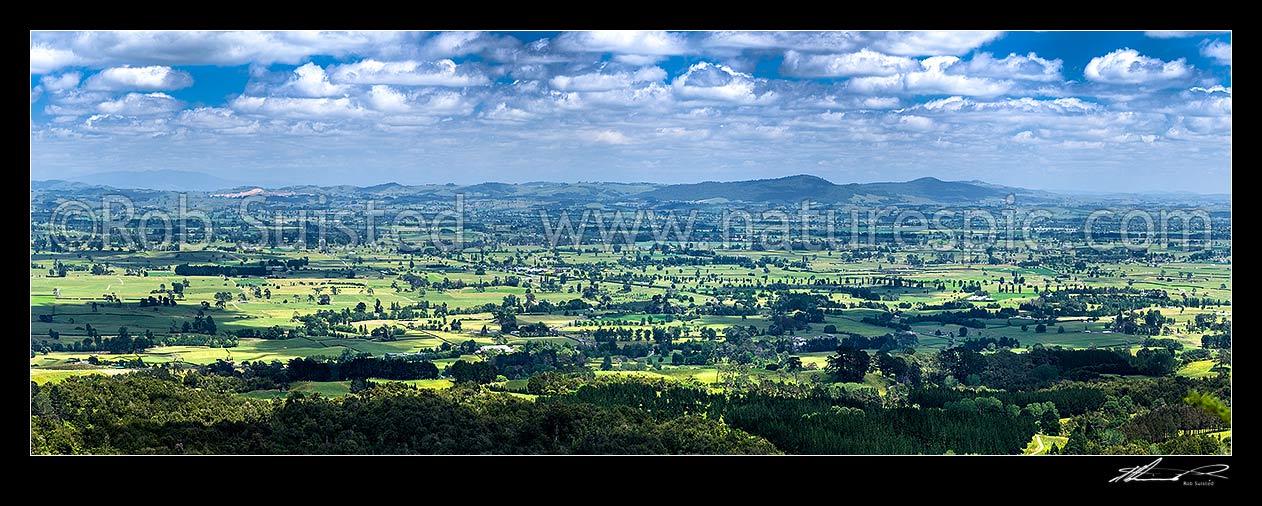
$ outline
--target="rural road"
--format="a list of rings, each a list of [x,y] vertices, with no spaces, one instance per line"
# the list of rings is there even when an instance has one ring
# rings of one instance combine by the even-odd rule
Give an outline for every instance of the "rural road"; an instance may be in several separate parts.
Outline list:
[[[1040,436],[1041,435],[1035,434],[1035,439],[1038,444],[1038,449],[1030,455],[1037,455],[1043,452],[1044,446]]]

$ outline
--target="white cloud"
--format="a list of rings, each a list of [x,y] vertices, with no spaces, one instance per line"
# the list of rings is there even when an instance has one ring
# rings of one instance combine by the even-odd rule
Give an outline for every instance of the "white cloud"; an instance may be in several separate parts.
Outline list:
[[[958,96],[953,96],[947,98],[930,101],[918,106],[926,110],[942,112],[982,111],[1021,112],[1040,112],[1060,114],[1069,114],[1099,111],[1101,107],[1094,103],[1086,102],[1074,97],[1044,100],[1027,97],[1016,98],[993,101],[978,101]]]
[[[842,31],[820,32],[749,31],[723,31],[708,33],[701,38],[700,45],[707,48],[734,50],[747,49],[788,49],[806,52],[845,52],[859,49],[870,42],[872,32],[850,32]]]
[[[639,69],[633,72],[602,73],[598,72],[571,76],[559,75],[552,78],[549,82],[550,86],[561,91],[603,91],[627,88],[636,83],[647,82],[660,82],[666,78],[666,72],[659,67],[653,66]]]
[[[1146,31],[1145,35],[1152,38],[1166,39],[1171,38],[1182,38],[1214,34],[1227,33],[1223,31]]]
[[[1034,133],[1028,130],[1026,130],[1017,133],[1010,138],[1014,142],[1024,144],[1031,144],[1037,142],[1038,140]]]
[[[124,66],[105,69],[99,73],[88,78],[84,84],[85,88],[93,90],[120,91],[130,90],[147,91],[162,91],[186,88],[193,84],[193,78],[186,72],[163,66],[129,67]]]
[[[1001,59],[997,59],[990,53],[983,52],[976,55],[965,64],[955,66],[964,73],[972,76],[1028,80],[1045,82],[1058,81],[1062,79],[1061,70],[1063,63],[1060,59],[1050,60],[1038,57],[1035,53],[1031,52],[1027,55],[1023,56],[1013,53]]]
[[[282,97],[259,97],[242,95],[232,100],[229,105],[233,110],[243,113],[286,118],[311,119],[326,118],[350,118],[363,116],[367,111],[362,107],[353,103],[349,98],[304,98]]]
[[[839,96],[835,94],[827,94],[822,96],[803,97],[798,99],[797,103],[808,107],[835,110],[881,110],[898,108],[902,102],[898,97],[879,96],[843,95]]]
[[[80,59],[74,52],[67,49],[55,47],[51,45],[42,43],[33,43],[30,48],[30,74],[41,74],[53,71],[68,66],[78,64]]]
[[[170,113],[182,109],[184,103],[164,93],[155,92],[146,94],[138,93],[129,93],[115,100],[107,101],[97,104],[96,110],[105,114],[123,116],[144,116]]]
[[[227,132],[232,133],[251,133],[258,130],[258,122],[239,117],[232,110],[214,107],[201,107],[194,109],[181,111],[174,121],[178,125],[194,128]]]
[[[1191,68],[1183,58],[1168,62],[1155,58],[1142,55],[1133,49],[1123,48],[1093,59],[1087,64],[1084,73],[1088,80],[1111,84],[1152,84],[1173,81],[1187,76],[1190,72]]]
[[[804,54],[794,50],[786,52],[781,68],[783,74],[800,77],[839,77],[862,76],[887,76],[919,69],[919,63],[911,58],[887,55],[866,49],[854,53],[842,54]]]
[[[582,92],[557,92],[558,106],[563,109],[611,110],[632,108],[642,111],[665,111],[673,104],[670,88],[656,82],[651,82],[646,85],[633,86],[602,91]]]
[[[859,100],[856,105],[861,109],[890,109],[898,107],[902,102],[896,97],[880,97],[874,96],[872,97],[864,97]]]
[[[331,83],[324,69],[312,63],[308,63],[294,70],[293,76],[285,86],[297,92],[297,95],[307,97],[329,97],[343,94],[343,87]]]
[[[619,145],[629,144],[631,141],[626,135],[619,131],[606,129],[606,130],[585,131],[581,135],[583,138],[591,142],[600,144]]]
[[[41,74],[76,65],[96,67],[127,64],[134,65],[239,65],[255,63],[266,65],[276,63],[297,64],[312,56],[321,55],[343,57],[351,55],[388,57],[413,46],[422,34],[414,32],[348,31],[88,31],[84,32],[36,32],[32,34],[31,53],[31,73]]]
[[[921,71],[882,77],[862,77],[854,78],[847,82],[847,89],[858,93],[883,95],[894,94],[929,95],[995,96],[1005,94],[1012,89],[1015,84],[1010,81],[953,74],[948,74],[947,70],[960,63],[959,58],[951,56],[935,56],[920,61]]]
[[[68,72],[59,76],[53,75],[46,75],[42,77],[40,81],[43,88],[50,92],[58,92],[72,89],[78,86],[82,76],[77,72]]]
[[[462,168],[449,176],[454,183],[516,178],[557,179],[603,155],[599,164],[621,178],[672,181],[699,180],[724,169],[738,177],[774,177],[779,167],[819,167],[840,178],[915,177],[926,159],[974,178],[1005,184],[1056,187],[1065,178],[1107,176],[1111,184],[1131,182],[1131,167],[1199,171],[1198,185],[1230,168],[1231,90],[1229,36],[1149,42],[1166,60],[1184,56],[1213,73],[1183,63],[1184,78],[1159,80],[1160,86],[1117,86],[1076,75],[1089,59],[1067,63],[1031,52],[1042,47],[1037,33],[1004,42],[1004,52],[992,54],[994,35],[861,32],[629,32],[572,34],[523,42],[507,34],[464,32],[399,34],[315,33],[31,32],[32,74],[32,168],[40,174],[98,163],[102,171],[125,160],[161,167],[215,162],[234,171],[274,170],[324,183],[340,183],[331,171],[310,171],[310,167],[353,166],[363,181],[413,176],[418,183],[431,175],[399,175],[398,165],[445,163]],[[189,70],[182,65],[236,65],[249,64],[247,85],[230,90],[199,76],[194,95],[210,105],[192,108],[154,89],[86,86],[98,69],[158,67]],[[778,74],[764,63],[784,55]],[[1099,73],[1107,79],[1134,77],[1127,72]],[[1165,61],[1159,67],[1139,69],[1162,77]],[[1114,39],[1088,34],[1097,45]]]
[[[1101,141],[1064,140],[1057,144],[1058,147],[1072,149],[1096,149],[1104,147],[1105,143]]]
[[[996,31],[970,31],[959,30],[951,31],[887,32],[872,44],[875,49],[890,54],[908,56],[948,55],[962,55],[1001,36],[1004,32]]]
[[[385,62],[369,59],[354,63],[332,66],[329,72],[332,82],[347,84],[386,84],[408,86],[430,86],[465,87],[489,84],[489,79],[482,73],[465,65],[459,65],[448,58],[434,62],[408,61]]]
[[[415,109],[419,114],[434,116],[448,116],[457,115],[462,116],[471,114],[474,110],[477,101],[460,93],[449,91],[435,91],[433,92],[418,92],[412,98],[415,104]]]
[[[515,39],[500,37],[483,32],[459,31],[450,31],[439,33],[425,40],[421,49],[422,53],[429,58],[448,58],[480,53],[489,50],[510,50],[519,44]]]
[[[1219,93],[1224,93],[1228,95],[1232,94],[1231,88],[1220,85],[1215,85],[1208,88],[1200,87],[1195,87],[1189,88],[1189,91],[1194,92],[1199,92],[1208,94]]]
[[[368,95],[368,102],[371,107],[379,111],[391,113],[401,113],[410,111],[411,107],[406,96],[403,94],[386,85],[373,85]]]
[[[958,96],[952,96],[946,98],[934,100],[925,103],[922,107],[930,110],[959,111],[964,107],[973,103],[971,100]]]
[[[674,79],[671,84],[673,90],[679,98],[748,104],[774,100],[774,92],[766,92],[758,96],[755,91],[755,80],[748,74],[738,72],[725,65],[701,62],[690,66],[687,71]]]
[[[923,132],[933,130],[936,126],[933,120],[924,116],[910,115],[898,116],[898,123],[899,127],[908,130]]]
[[[1001,36],[1003,32],[991,31],[916,31],[894,32],[866,31],[789,32],[773,31],[725,31],[708,33],[699,38],[699,46],[714,52],[729,52],[750,49],[781,49],[812,53],[827,53],[836,54],[852,52],[866,48],[882,53],[903,56],[963,55]]]
[[[504,102],[499,102],[495,107],[488,110],[484,110],[480,116],[484,119],[493,122],[499,122],[520,123],[532,120],[537,116],[527,111],[521,109],[510,107]]]
[[[157,117],[140,117],[112,114],[99,114],[88,117],[83,123],[84,130],[95,133],[138,136],[153,137],[158,137],[170,135],[171,131],[167,118]]]
[[[1232,44],[1216,40],[1206,44],[1201,47],[1201,55],[1214,59],[1218,64],[1222,65],[1231,66],[1232,54]]]
[[[661,31],[613,30],[609,31],[567,32],[558,36],[555,41],[557,47],[571,52],[607,52],[640,55],[674,55],[685,54],[687,47],[687,39],[682,35]]]
[[[651,65],[662,59],[664,57],[657,55],[618,54],[614,56],[614,61],[628,65],[641,66]]]
[[[97,104],[111,99],[111,94],[103,92],[86,91],[79,88],[75,88],[48,95],[47,99],[51,103],[45,107],[44,113],[55,116],[79,116],[97,112]]]
[[[1157,109],[1170,114],[1204,117],[1230,117],[1232,113],[1232,96],[1231,89],[1219,85],[1208,88],[1194,87],[1179,95],[1181,102],[1173,101]]]

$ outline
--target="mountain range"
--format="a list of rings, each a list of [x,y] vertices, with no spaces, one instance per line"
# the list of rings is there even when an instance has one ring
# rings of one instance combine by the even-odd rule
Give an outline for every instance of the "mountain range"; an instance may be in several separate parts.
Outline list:
[[[1230,195],[1142,194],[1114,193],[1105,194],[1059,193],[998,185],[980,181],[944,181],[930,176],[903,182],[887,182],[838,184],[817,176],[804,174],[778,178],[727,182],[712,181],[683,184],[599,182],[537,182],[515,183],[488,182],[470,185],[442,184],[406,185],[393,182],[362,187],[346,185],[332,186],[303,185],[275,187],[245,185],[202,173],[181,171],[148,171],[144,172],[112,172],[80,177],[74,182],[55,180],[32,182],[32,190],[52,191],[107,187],[132,190],[189,191],[205,193],[208,197],[231,198],[255,195],[284,197],[317,194],[352,197],[373,197],[420,201],[452,198],[459,193],[470,199],[511,200],[531,200],[539,202],[599,202],[707,204],[734,202],[769,203],[792,203],[807,199],[824,204],[850,203],[859,204],[958,204],[996,202],[1012,196],[1025,203],[1044,203],[1060,201],[1119,201],[1136,200],[1176,202],[1190,200],[1230,203]]]
[[[209,191],[241,185],[245,182],[231,180],[200,172],[172,170],[150,170],[146,171],[113,171],[74,177],[69,180],[88,184],[127,189],[144,189],[174,191]]]

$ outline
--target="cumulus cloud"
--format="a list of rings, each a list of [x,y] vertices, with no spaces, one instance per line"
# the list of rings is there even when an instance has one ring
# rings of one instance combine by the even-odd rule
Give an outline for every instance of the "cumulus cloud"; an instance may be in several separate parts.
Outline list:
[[[1202,45],[1201,50],[1202,55],[1212,59],[1216,62],[1221,65],[1231,66],[1232,47],[1230,43],[1216,40]]]
[[[1037,142],[1038,140],[1034,133],[1030,130],[1027,130],[1016,133],[1010,138],[1014,142],[1022,144],[1031,144]]]
[[[687,40],[683,35],[660,31],[647,31],[616,30],[610,31],[565,32],[557,37],[555,43],[557,47],[567,51],[578,52],[608,52],[641,55],[675,55],[684,54],[687,49]]]
[[[40,43],[33,43],[30,48],[30,74],[42,74],[80,63],[81,59],[72,51],[67,49],[56,47],[50,44]]]
[[[1182,38],[1207,35],[1216,34],[1226,32],[1220,31],[1146,31],[1145,35],[1151,38],[1165,39],[1174,38]]]
[[[671,84],[674,93],[681,98],[686,99],[728,102],[742,104],[753,104],[774,99],[774,92],[765,92],[760,95],[755,92],[756,84],[751,75],[735,71],[728,66],[706,62],[701,62],[690,66],[688,70],[673,80]]]
[[[68,72],[59,76],[55,75],[46,75],[42,77],[40,81],[43,88],[50,92],[57,92],[72,89],[78,86],[82,76],[79,72]]]
[[[393,113],[409,112],[411,107],[406,96],[402,93],[386,85],[373,85],[368,95],[368,102],[374,110]]]
[[[1026,97],[987,101],[981,101],[957,96],[953,96],[932,101],[916,106],[930,111],[953,112],[968,111],[1045,112],[1067,114],[1098,111],[1102,108],[1097,104],[1087,102],[1075,97],[1052,99],[1038,99],[1030,97]]]
[[[651,65],[661,60],[664,56],[655,55],[621,54],[614,56],[614,61],[628,65],[641,66]]]
[[[324,69],[312,63],[308,63],[295,69],[291,80],[285,85],[295,91],[297,95],[307,97],[326,97],[339,95],[343,93],[343,87],[331,83]]]
[[[653,66],[641,68],[633,72],[624,72],[604,73],[598,72],[582,74],[573,76],[561,75],[554,76],[549,82],[550,86],[561,91],[603,91],[626,88],[636,83],[647,82],[660,82],[666,78],[666,72],[659,67]]]
[[[481,115],[482,119],[492,122],[522,123],[534,119],[536,115],[522,109],[511,107],[505,102],[501,102],[489,109],[484,109]]]
[[[412,32],[350,31],[88,31],[84,32],[36,32],[32,34],[31,51],[31,72],[39,75],[69,66],[152,65],[190,65],[297,64],[312,56],[323,55],[338,57],[353,55],[389,57],[407,47],[415,47],[415,43],[423,34]]]
[[[863,76],[887,76],[919,69],[919,62],[910,58],[885,55],[868,49],[864,49],[854,53],[842,54],[806,54],[793,50],[786,52],[781,68],[783,74],[800,77],[840,77]]]
[[[521,45],[515,38],[498,36],[482,32],[460,31],[449,31],[436,34],[425,40],[421,47],[421,54],[428,58],[449,58],[481,53],[485,53],[496,59],[506,59]]]
[[[1205,117],[1232,117],[1232,96],[1231,89],[1219,85],[1207,88],[1199,87],[1193,87],[1179,94],[1179,101],[1171,102],[1157,108],[1162,111],[1174,115]]]
[[[465,95],[458,93],[446,91],[421,94],[422,102],[418,105],[422,113],[432,115],[470,115],[474,110],[476,102]]]
[[[174,121],[177,124],[186,127],[235,133],[251,133],[258,130],[258,122],[237,116],[235,112],[229,109],[214,107],[199,107],[199,108],[181,111]]]
[[[170,113],[182,109],[184,103],[164,93],[155,92],[146,94],[138,93],[129,93],[115,100],[98,103],[95,110],[105,114],[123,116],[144,116]]]
[[[131,136],[161,137],[172,135],[168,119],[160,117],[140,117],[112,114],[98,114],[87,118],[82,125],[84,130],[92,133]]]
[[[354,63],[332,66],[329,72],[332,81],[336,83],[349,84],[382,84],[408,86],[431,86],[464,87],[486,85],[490,82],[487,76],[466,64],[460,66],[450,59],[445,59],[434,62],[412,61],[413,60],[388,62],[367,59]]]
[[[367,111],[362,106],[355,104],[348,98],[306,98],[284,97],[259,97],[242,95],[232,100],[228,105],[234,110],[241,113],[288,118],[308,119],[327,118],[350,118],[363,116]]]
[[[842,31],[820,32],[746,31],[721,31],[708,33],[700,39],[700,46],[709,49],[734,50],[747,49],[786,49],[807,52],[826,52],[837,53],[859,49],[871,42],[872,32],[850,32]]]
[[[811,53],[827,53],[836,54],[854,52],[865,48],[882,53],[903,56],[962,55],[1002,36],[1002,32],[992,31],[912,31],[892,32],[864,31],[790,32],[766,31],[725,31],[708,33],[699,38],[698,46],[715,52],[751,49],[780,49]]]
[[[44,113],[55,116],[78,116],[96,113],[98,104],[112,99],[112,94],[104,92],[82,90],[81,88],[75,88],[48,95],[46,100],[50,102],[45,108]]]
[[[626,135],[621,132],[614,130],[605,129],[605,130],[588,131],[581,134],[582,138],[594,143],[614,145],[621,145],[628,144],[632,141]]]
[[[125,66],[105,69],[99,73],[88,78],[84,84],[85,88],[93,90],[116,91],[136,90],[141,91],[165,91],[181,89],[193,85],[193,78],[186,72],[163,66],[129,67]]]
[[[936,56],[919,61],[921,69],[915,72],[879,77],[860,77],[851,79],[847,84],[847,89],[858,93],[887,95],[891,94],[932,95],[994,96],[1006,93],[1013,88],[1014,82],[981,77],[976,77],[946,72],[950,69],[960,63],[960,59],[953,56]]]
[[[900,128],[907,130],[922,132],[933,130],[936,126],[933,120],[924,116],[910,115],[902,115],[897,118],[897,123]]]
[[[1191,69],[1184,58],[1168,62],[1155,58],[1142,55],[1134,49],[1124,48],[1093,59],[1087,64],[1084,73],[1088,80],[1110,84],[1153,84],[1166,83],[1188,76]]]
[[[1063,63],[1060,59],[1050,60],[1038,57],[1035,53],[1031,52],[1024,56],[1013,53],[1001,59],[997,59],[990,53],[983,52],[976,55],[963,65],[958,65],[953,68],[967,75],[1005,79],[1016,79],[1047,82],[1058,81],[1062,79],[1061,70]]]
[[[889,32],[872,43],[872,47],[880,51],[891,54],[909,56],[944,55],[962,55],[1000,37],[1004,33],[999,31],[973,31],[957,30],[951,31]]]
[[[417,33],[359,32],[32,32],[31,37],[32,170],[63,170],[96,161],[141,159],[160,166],[165,156],[199,160],[221,134],[232,166],[250,170],[283,166],[397,167],[417,156],[460,162],[461,166],[498,165],[522,175],[537,167],[571,167],[592,152],[628,177],[695,179],[669,167],[801,167],[862,166],[898,172],[899,163],[911,167],[930,156],[944,167],[993,168],[971,177],[1002,183],[1015,166],[1069,170],[1080,162],[1092,178],[1115,167],[1191,166],[1208,174],[1230,165],[1231,121],[1230,38],[1223,36],[1172,43],[1150,40],[1164,58],[1205,58],[1206,73],[1183,60],[1165,61],[1122,49],[1096,59],[1088,77],[1064,75],[1066,63],[1031,51],[1038,43],[995,54],[988,44],[1001,34],[908,32],[586,32],[519,40],[512,34],[472,32]],[[192,84],[200,103],[192,107],[165,93],[179,86],[183,65],[249,65],[245,88],[219,89],[213,73]],[[1085,41],[1099,56],[1117,48],[1107,36]],[[497,180],[501,174],[470,169],[459,177]],[[363,145],[401,147],[364,152]],[[762,65],[783,55],[779,68]],[[118,68],[142,75],[115,76]],[[634,173],[635,166],[660,172]]]

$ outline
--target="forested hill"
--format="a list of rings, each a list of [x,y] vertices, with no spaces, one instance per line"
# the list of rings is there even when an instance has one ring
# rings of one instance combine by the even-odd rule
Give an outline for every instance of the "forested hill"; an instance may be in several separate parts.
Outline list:
[[[186,184],[174,184],[169,177],[153,179],[159,184],[86,183],[56,180],[31,181],[32,202],[57,202],[65,198],[88,198],[120,192],[130,197],[169,200],[178,192],[231,204],[231,199],[259,196],[299,201],[320,196],[353,199],[392,199],[397,203],[436,201],[448,201],[459,195],[470,201],[523,201],[542,204],[567,203],[584,205],[594,202],[635,205],[718,204],[734,202],[782,204],[808,200],[822,204],[894,205],[899,204],[998,204],[1011,195],[1020,203],[1031,204],[1101,202],[1130,203],[1141,202],[1219,205],[1230,202],[1230,195],[1095,193],[1058,193],[997,185],[980,181],[944,181],[930,176],[903,182],[847,183],[839,184],[817,176],[804,174],[771,179],[680,184],[605,182],[535,182],[515,183],[487,182],[469,185],[445,184],[406,185],[393,182],[362,186],[341,185],[335,186],[295,185],[278,187],[250,185],[223,187],[217,178]]]
[[[950,182],[928,177],[906,182],[858,183],[838,185],[819,177],[810,175],[798,175],[774,179],[728,182],[709,182],[665,186],[646,193],[641,197],[660,200],[676,200],[691,201],[713,199],[759,202],[809,199],[822,202],[842,202],[864,197],[899,201],[917,199],[942,202],[976,201],[989,198],[1002,198],[1013,190],[1020,191],[1024,190],[961,182]]]

